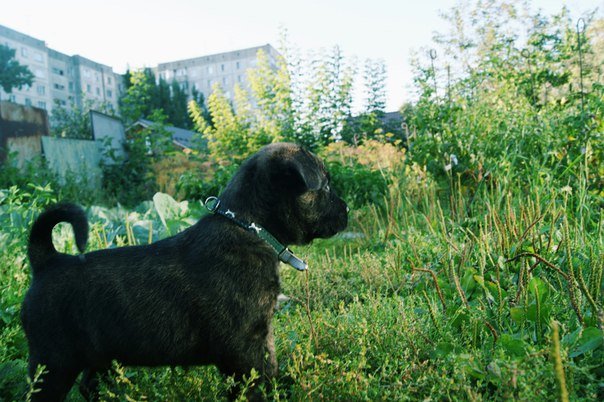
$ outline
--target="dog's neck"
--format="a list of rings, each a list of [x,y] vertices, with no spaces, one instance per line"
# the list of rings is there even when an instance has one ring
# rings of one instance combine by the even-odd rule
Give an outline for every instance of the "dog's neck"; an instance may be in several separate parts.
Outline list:
[[[308,267],[306,263],[295,255],[285,246],[278,241],[272,234],[259,224],[253,222],[249,222],[237,216],[237,212],[233,211],[225,206],[221,205],[221,201],[216,197],[209,197],[205,202],[205,207],[213,214],[219,215],[233,222],[242,228],[264,240],[274,251],[280,261],[290,265],[300,271],[305,271]]]

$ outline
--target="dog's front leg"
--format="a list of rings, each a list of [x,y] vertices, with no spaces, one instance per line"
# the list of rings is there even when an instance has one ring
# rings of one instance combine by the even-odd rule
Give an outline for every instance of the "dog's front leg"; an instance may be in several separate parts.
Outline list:
[[[221,372],[227,376],[233,376],[238,386],[230,390],[229,397],[230,400],[236,400],[241,394],[247,378],[249,378],[251,371],[254,370],[258,373],[259,377],[246,391],[245,395],[248,400],[255,401],[264,400],[259,385],[265,385],[265,391],[270,392],[268,388],[271,384],[271,380],[277,375],[278,370],[274,342],[273,330],[270,323],[265,331],[264,336],[241,339],[242,343],[239,348],[240,352],[218,365]]]

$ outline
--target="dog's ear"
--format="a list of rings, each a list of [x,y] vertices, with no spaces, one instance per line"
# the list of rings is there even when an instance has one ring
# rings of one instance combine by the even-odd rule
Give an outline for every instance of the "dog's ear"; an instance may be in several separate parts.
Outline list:
[[[275,181],[277,184],[292,188],[301,193],[307,191],[320,189],[322,185],[322,172],[316,162],[312,157],[304,155],[306,157],[289,158],[279,161],[277,167],[274,171],[275,175]]]

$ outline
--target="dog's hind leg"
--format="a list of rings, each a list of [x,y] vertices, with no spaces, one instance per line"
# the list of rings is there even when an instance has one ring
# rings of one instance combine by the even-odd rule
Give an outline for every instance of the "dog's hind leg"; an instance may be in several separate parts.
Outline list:
[[[95,401],[99,400],[99,392],[98,388],[101,380],[107,377],[111,369],[86,368],[83,373],[80,381],[79,388],[81,395],[88,401]]]
[[[35,402],[38,401],[51,402],[64,400],[74,383],[80,371],[79,369],[68,365],[59,365],[46,363],[30,358],[29,367],[29,376],[33,380],[39,365],[44,365],[44,370],[39,379],[33,386],[34,390],[31,396],[31,400]]]

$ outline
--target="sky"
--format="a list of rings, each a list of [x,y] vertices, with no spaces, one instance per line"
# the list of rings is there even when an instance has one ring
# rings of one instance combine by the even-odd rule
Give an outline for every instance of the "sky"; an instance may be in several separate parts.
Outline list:
[[[77,54],[112,67],[115,72],[122,73],[128,68],[153,67],[161,63],[266,44],[279,45],[280,32],[286,28],[290,42],[304,55],[339,45],[348,60],[383,59],[387,69],[387,111],[395,110],[410,99],[412,73],[409,61],[413,50],[430,47],[433,32],[446,32],[447,25],[438,14],[457,4],[457,0],[225,0],[103,0],[99,1],[75,0],[0,0],[0,24],[46,42],[47,46],[70,55]],[[600,16],[604,10],[604,0],[532,0],[533,9],[541,9],[547,14],[555,13],[566,5],[576,19],[587,11],[597,9]]]

